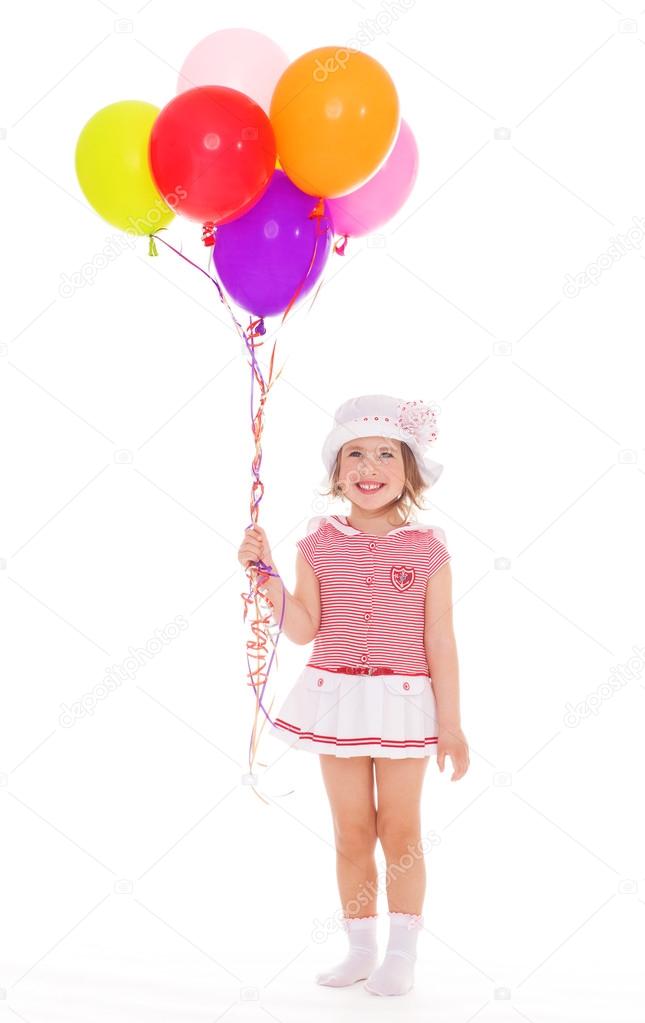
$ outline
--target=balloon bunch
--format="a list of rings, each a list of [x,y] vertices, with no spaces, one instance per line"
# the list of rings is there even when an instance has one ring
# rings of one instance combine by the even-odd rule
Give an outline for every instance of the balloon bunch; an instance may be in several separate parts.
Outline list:
[[[157,255],[156,240],[188,259],[160,236],[177,214],[201,224],[201,240],[208,247],[214,270],[202,271],[213,281],[251,355],[252,380],[260,386],[260,406],[251,416],[256,447],[250,517],[255,523],[263,488],[259,475],[264,406],[273,378],[274,346],[266,382],[254,353],[265,330],[263,318],[282,314],[282,321],[323,275],[336,233],[335,252],[343,256],[348,237],[362,236],[380,227],[398,212],[413,188],[419,158],[412,130],[401,117],[397,92],[390,76],[381,64],[360,50],[328,46],[311,50],[292,62],[275,42],[250,29],[224,29],[210,34],[193,48],[181,68],[175,97],[161,109],[145,101],[123,100],[102,108],[84,125],[77,142],[75,160],[78,181],[89,203],[107,222],[134,235],[149,236],[149,254]],[[260,662],[251,676],[257,701],[250,755],[251,768],[256,745],[255,726],[260,708],[268,719],[261,697],[266,681],[263,665],[270,639],[269,616],[261,613],[256,573],[248,571],[256,612],[250,646]],[[252,316],[248,329],[239,325],[226,296]],[[271,566],[252,566],[266,575]],[[251,596],[245,595],[245,615]]]

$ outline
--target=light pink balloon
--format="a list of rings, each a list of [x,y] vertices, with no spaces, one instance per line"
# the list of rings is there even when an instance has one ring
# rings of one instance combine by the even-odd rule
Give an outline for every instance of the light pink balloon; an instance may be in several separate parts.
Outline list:
[[[380,169],[364,184],[356,190],[343,196],[326,199],[335,234],[358,237],[370,233],[390,220],[401,208],[412,191],[417,175],[419,158],[415,138],[406,121],[401,117],[399,135],[390,154]]]
[[[239,90],[247,95],[262,107],[268,116],[272,93],[279,78],[289,64],[289,58],[273,40],[255,30],[244,28],[221,29],[206,37],[192,49],[183,63],[178,79],[177,94],[201,85],[220,85]]]

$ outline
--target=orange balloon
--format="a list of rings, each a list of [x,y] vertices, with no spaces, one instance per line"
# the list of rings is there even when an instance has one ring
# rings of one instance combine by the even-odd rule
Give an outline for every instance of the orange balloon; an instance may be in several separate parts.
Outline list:
[[[392,78],[378,61],[356,49],[327,46],[309,51],[292,62],[279,79],[272,95],[270,117],[283,170],[299,189],[311,195],[333,198],[355,190],[375,174],[390,153],[398,134],[400,119],[399,100]]]

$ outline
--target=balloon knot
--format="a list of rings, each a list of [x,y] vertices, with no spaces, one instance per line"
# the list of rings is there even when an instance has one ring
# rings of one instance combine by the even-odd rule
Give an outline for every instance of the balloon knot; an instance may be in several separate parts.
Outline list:
[[[215,243],[215,232],[216,228],[214,222],[210,221],[206,221],[202,227],[202,241],[205,246],[213,246]]]
[[[266,333],[266,329],[263,317],[261,317],[256,320],[251,321],[249,328],[250,333],[251,331],[252,336],[263,335]]]
[[[340,255],[344,255],[348,239],[348,235],[342,235],[342,242],[337,242],[334,246],[334,251]]]
[[[308,219],[312,219],[318,217],[322,217],[324,214],[324,200],[321,196],[317,201],[316,205],[308,216]]]
[[[149,256],[158,256],[158,252],[156,244],[152,233],[149,237],[149,248],[148,252]]]

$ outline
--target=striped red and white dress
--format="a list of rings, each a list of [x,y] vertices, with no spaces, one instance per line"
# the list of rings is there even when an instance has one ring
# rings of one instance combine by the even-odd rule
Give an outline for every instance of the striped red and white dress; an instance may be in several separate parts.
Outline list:
[[[308,521],[306,534],[296,545],[315,572],[320,584],[321,620],[309,659],[281,707],[268,732],[296,749],[345,757],[364,756],[396,758],[435,755],[437,740],[436,707],[424,642],[425,600],[429,578],[450,558],[442,529],[421,523],[409,523],[378,537],[351,527],[344,515],[316,516]]]

